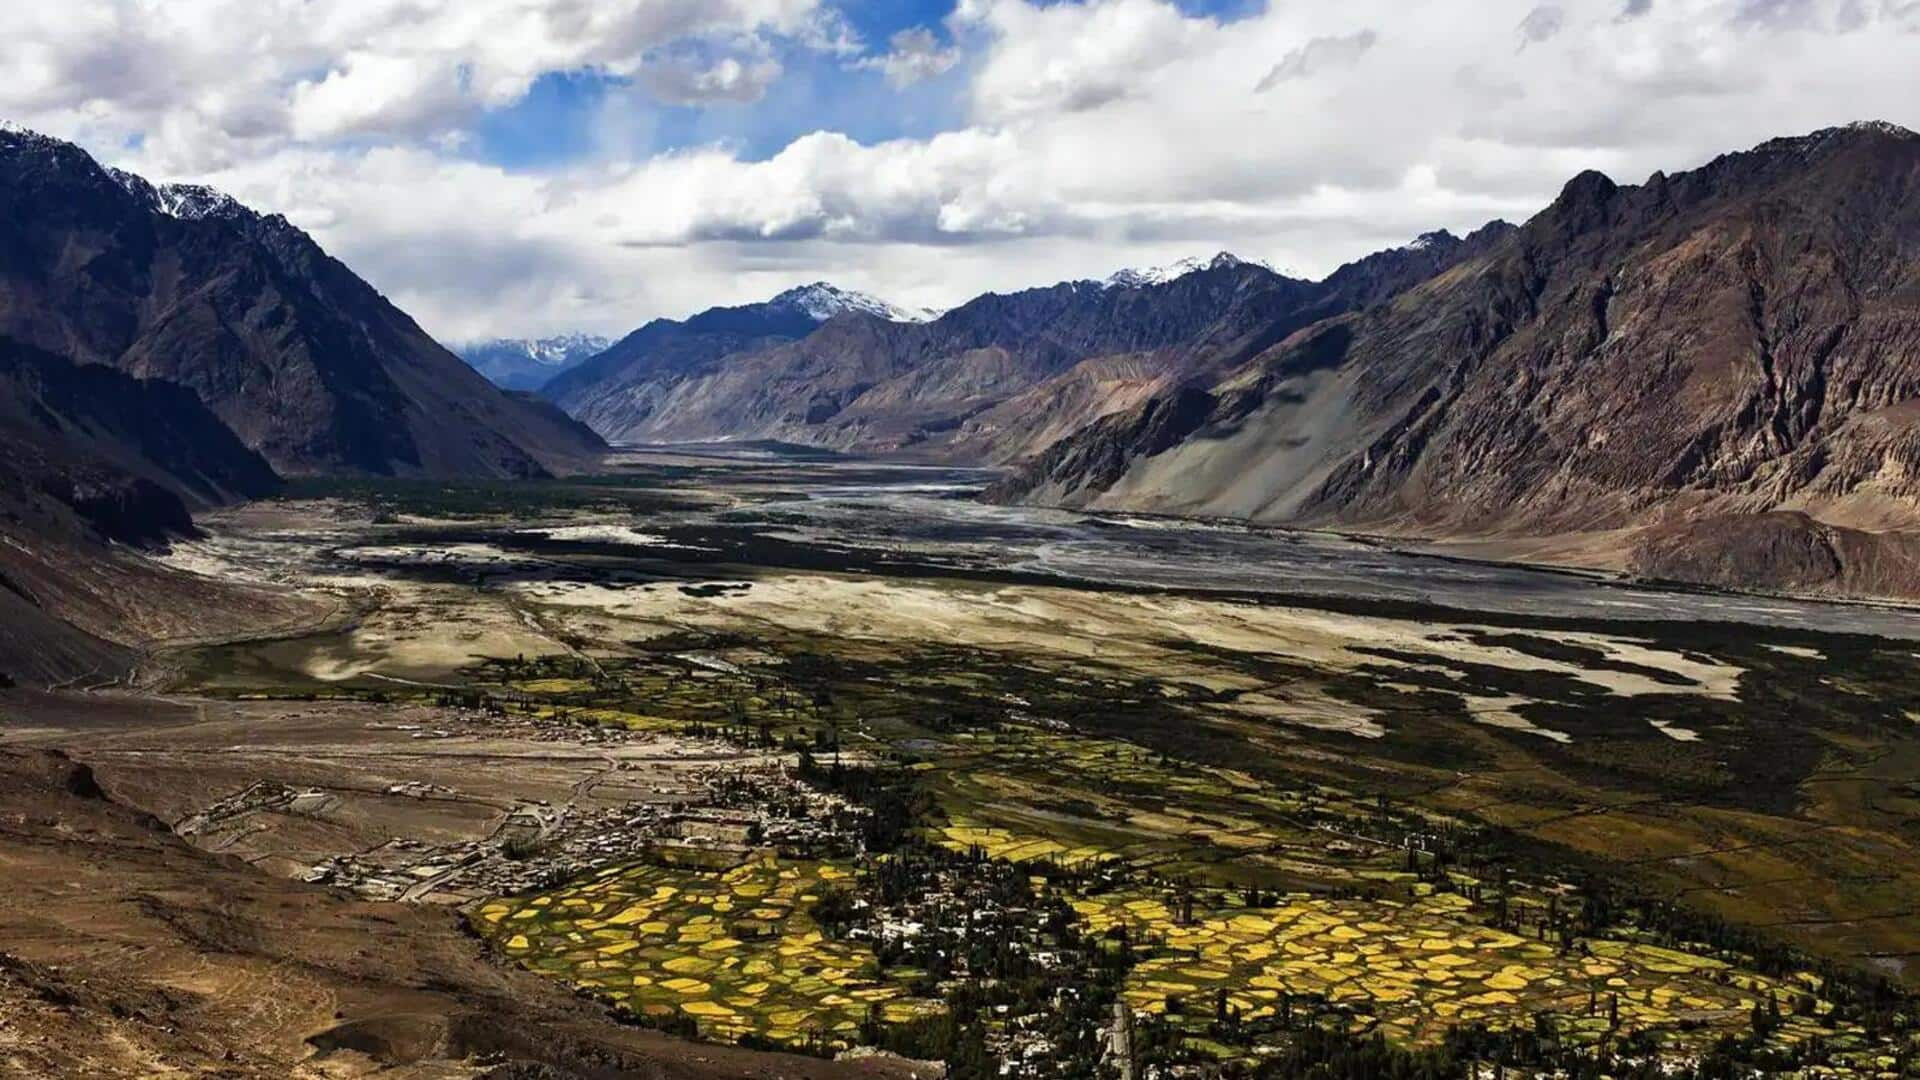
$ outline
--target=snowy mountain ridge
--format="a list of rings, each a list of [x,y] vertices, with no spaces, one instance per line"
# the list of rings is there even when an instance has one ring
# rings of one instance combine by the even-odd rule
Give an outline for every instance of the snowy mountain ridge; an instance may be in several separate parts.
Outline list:
[[[577,332],[537,338],[499,338],[456,345],[452,351],[495,384],[508,389],[536,389],[549,380],[609,348],[613,342],[602,336]]]
[[[911,309],[898,306],[868,294],[843,289],[822,281],[791,288],[774,297],[767,303],[800,311],[818,322],[824,322],[840,314],[851,311],[860,312],[893,322],[916,323],[929,321],[940,314],[930,309]]]
[[[1097,284],[1104,288],[1136,288],[1163,285],[1197,272],[1250,265],[1264,268],[1271,271],[1273,267],[1263,261],[1247,260],[1223,251],[1211,257],[1190,257],[1166,266],[1124,269],[1116,272]]]

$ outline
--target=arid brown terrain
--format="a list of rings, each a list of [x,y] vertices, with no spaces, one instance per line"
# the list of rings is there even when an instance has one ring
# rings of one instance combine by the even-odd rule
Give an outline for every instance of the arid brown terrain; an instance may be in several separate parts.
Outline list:
[[[342,470],[384,474],[543,475],[588,461],[601,449],[597,439],[544,402],[503,393],[429,337],[416,323],[280,215],[262,215],[215,191],[191,186],[155,187],[140,177],[104,168],[78,146],[31,132],[0,130],[0,335],[63,357],[72,364],[100,364],[190,390],[246,444],[287,475]]]
[[[446,745],[426,754],[394,728],[394,711],[349,705],[313,707],[302,724],[281,708],[14,691],[0,694],[0,873],[9,883],[0,900],[0,1076],[15,1077],[510,1077],[805,1078],[906,1077],[912,1070],[888,1062],[842,1063],[698,1045],[620,1024],[554,982],[493,960],[446,905],[376,903],[272,873],[327,851],[375,846],[387,835],[485,834],[521,785],[561,796],[567,783],[540,784],[540,769],[502,769],[476,812],[383,793],[390,782],[472,776],[477,761]],[[253,820],[216,853],[176,836],[168,819],[264,777],[368,789],[364,804],[318,819]],[[538,748],[523,745],[494,750],[531,756]]]

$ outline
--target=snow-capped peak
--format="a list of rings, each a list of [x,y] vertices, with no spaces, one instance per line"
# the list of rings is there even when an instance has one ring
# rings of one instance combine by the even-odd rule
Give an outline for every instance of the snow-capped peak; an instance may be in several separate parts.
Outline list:
[[[204,185],[182,183],[155,185],[134,173],[111,167],[106,171],[121,187],[155,211],[177,219],[196,220],[212,218],[252,219],[258,216],[250,209],[225,193]]]
[[[102,169],[111,180],[148,207],[172,217],[195,219],[202,217],[234,217],[256,222],[259,215],[231,196],[202,184],[155,184],[124,169],[109,166]],[[89,160],[93,158],[70,142],[0,119],[0,135],[20,146],[55,152],[71,152]]]
[[[816,282],[782,292],[771,300],[770,304],[797,309],[816,321],[824,322],[840,314],[851,311],[860,312],[893,322],[926,322],[938,314],[928,309],[906,309],[867,294],[842,289],[825,282]]]
[[[1863,120],[1844,124],[1844,130],[1860,133],[1883,135],[1906,139],[1916,138],[1916,132],[1896,123],[1883,120]]]
[[[1166,284],[1196,272],[1250,265],[1272,270],[1271,266],[1263,262],[1242,259],[1228,252],[1221,252],[1209,258],[1199,257],[1187,258],[1166,266],[1134,269],[1124,269],[1113,274],[1100,283],[1103,288],[1136,288]]]
[[[470,341],[456,346],[453,351],[469,359],[482,358],[496,362],[509,360],[547,367],[565,366],[606,350],[612,343],[610,338],[578,331],[539,338],[500,338]]]
[[[604,351],[611,345],[611,341],[603,336],[581,333],[570,333],[537,339],[501,340],[495,344],[523,352],[528,359],[536,363],[548,366],[562,365],[581,357]]]
[[[157,186],[156,191],[160,210],[169,216],[185,220],[195,220],[211,218],[253,217],[253,212],[231,196],[205,185],[176,183]]]
[[[1421,234],[1412,241],[1403,246],[1403,250],[1422,251],[1453,244],[1457,242],[1457,238],[1452,235],[1450,231],[1442,229]]]
[[[611,346],[611,340],[594,334],[570,332],[539,338],[500,338],[472,341],[454,346],[452,350],[489,380],[508,389],[536,389],[559,374],[572,369]]]

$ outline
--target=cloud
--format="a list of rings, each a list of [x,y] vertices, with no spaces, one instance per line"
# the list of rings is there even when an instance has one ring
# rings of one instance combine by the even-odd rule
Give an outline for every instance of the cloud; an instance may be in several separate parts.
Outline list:
[[[774,39],[835,52],[859,48],[844,20],[817,0],[376,0],[320,4],[280,0],[77,0],[73,3],[0,5],[0,39],[9,42],[9,77],[0,88],[0,110],[48,126],[77,127],[108,141],[144,136],[179,169],[217,168],[241,154],[272,152],[280,140],[429,139],[469,124],[477,113],[518,102],[542,74],[591,70],[622,78],[636,77],[664,52],[669,58],[658,81],[676,95],[741,100],[778,73],[763,59],[688,71],[671,50],[684,43],[709,43],[736,57],[761,56]]]
[[[1165,0],[1094,0],[1086,4],[1037,5],[1026,0],[961,0],[950,20],[962,30],[989,38],[992,47],[972,86],[973,111],[981,119],[1004,122],[1035,114],[1087,111],[1146,92],[1165,69],[1192,55],[1222,30],[1214,20],[1189,18]]]
[[[1523,48],[1529,44],[1539,44],[1550,40],[1559,34],[1565,25],[1566,17],[1564,10],[1557,5],[1543,4],[1530,10],[1518,26]]]
[[[890,40],[891,51],[883,56],[862,60],[860,67],[881,71],[894,88],[904,88],[946,73],[956,65],[959,59],[959,51],[953,48],[942,48],[936,36],[929,28],[917,27],[896,32]]]
[[[1817,5],[1809,0],[1738,0],[1734,21],[1743,24],[1766,26],[1794,26],[1810,24],[1815,14]]]
[[[867,50],[865,44],[857,31],[839,9],[830,7],[817,7],[799,21],[798,29],[791,31],[792,36],[807,48],[815,51],[843,57],[857,56]]]
[[[287,119],[292,134],[300,139],[319,140],[376,130],[388,132],[443,131],[462,122],[471,103],[467,74],[456,63],[420,61],[375,53],[355,52],[344,57],[340,65],[321,79],[301,83],[293,87]]]
[[[647,65],[642,72],[642,81],[655,96],[662,100],[681,105],[720,102],[743,104],[759,101],[785,71],[779,60],[767,57],[741,59],[729,55],[709,64],[689,59],[666,60]]]
[[[1627,0],[1618,17],[1623,21],[1638,18],[1647,14],[1652,10],[1653,0]]]
[[[1693,166],[1771,137],[1875,116],[1920,128],[1920,77],[1912,63],[1916,9],[1890,0],[1805,0],[1804,19],[1743,0],[1555,0],[1559,25],[1515,51],[1515,28],[1534,21],[1540,0],[1349,0],[1341,5],[1267,4],[1224,22],[1168,0],[964,0],[937,32],[864,47],[827,0],[469,0],[464,4],[377,0],[322,5],[283,0],[0,4],[10,77],[0,83],[0,115],[82,141],[104,159],[160,179],[212,182],[261,209],[285,213],[437,333],[450,338],[586,330],[619,333],[654,317],[765,297],[796,282],[829,279],[909,304],[945,307],[974,295],[1228,248],[1311,274],[1433,228],[1470,229],[1493,217],[1526,218],[1581,169],[1598,168],[1624,183]],[[542,72],[584,70],[631,85],[588,118],[591,148],[575,160],[520,169],[485,161],[479,118],[518,99]],[[872,77],[845,70],[931,52],[965,57],[909,94],[872,96]],[[700,120],[661,151],[662,132],[685,119],[653,96],[689,103]]]
[[[1281,83],[1306,78],[1335,67],[1350,67],[1358,63],[1362,56],[1375,45],[1378,36],[1372,29],[1364,29],[1345,36],[1315,38],[1286,54],[1256,85],[1256,92],[1264,92]]]

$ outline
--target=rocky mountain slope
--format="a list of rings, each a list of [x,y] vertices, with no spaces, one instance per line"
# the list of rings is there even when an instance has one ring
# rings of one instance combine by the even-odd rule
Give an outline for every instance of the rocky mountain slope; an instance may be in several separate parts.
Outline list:
[[[1491,246],[1382,305],[1307,325],[1223,377],[1155,395],[1054,445],[996,491],[1004,499],[1216,515],[1437,537],[1593,536],[1591,561],[1710,583],[1913,595],[1920,587],[1913,545],[1899,531],[1920,525],[1920,135],[1887,124],[1864,124],[1772,141],[1694,170],[1625,187],[1591,171],[1573,179],[1550,207]]]
[[[746,432],[716,431],[710,423],[679,413],[704,381],[717,375],[729,357],[756,352],[805,337],[832,319],[843,315],[883,323],[910,324],[925,313],[912,313],[870,296],[819,283],[788,290],[763,303],[710,309],[684,320],[656,319],[633,332],[597,356],[550,381],[541,392],[612,441],[680,441],[751,434]]]
[[[553,379],[604,351],[612,344],[610,340],[596,335],[576,333],[536,339],[517,339],[501,338],[455,346],[453,351],[496,386],[509,390],[536,391]]]
[[[189,390],[165,382],[137,379],[101,365],[74,365],[60,358],[0,337],[0,473],[9,479],[2,489],[14,513],[45,500],[64,509],[101,539],[132,544],[152,543],[191,531],[190,509],[271,493],[280,480],[260,455],[244,446]]]
[[[380,474],[531,476],[566,469],[590,459],[601,448],[591,434],[554,413],[502,393],[427,336],[413,321],[282,217],[259,215],[217,192],[190,186],[156,188],[135,176],[102,168],[77,146],[15,129],[0,129],[0,333],[75,362],[105,364],[140,378],[162,380],[191,390],[221,421],[283,474],[346,471]]]
[[[764,438],[866,452],[909,452],[969,461],[1007,461],[1023,456],[1099,417],[1188,377],[1230,369],[1303,324],[1389,296],[1488,243],[1501,230],[1497,226],[1465,242],[1440,233],[1413,247],[1376,256],[1322,283],[1298,281],[1226,254],[1157,272],[1122,273],[1102,282],[1073,282],[1006,295],[988,294],[924,323],[885,317],[852,305],[813,325],[768,306],[710,312],[685,324],[653,324],[548,388],[548,394],[610,439],[644,441]]]
[[[1380,303],[1457,262],[1487,248],[1512,229],[1506,222],[1493,222],[1463,239],[1443,231],[1429,233],[1407,246],[1380,252],[1344,266],[1322,282],[1306,283],[1274,275],[1271,283],[1252,274],[1259,302],[1227,304],[1216,319],[1189,336],[1144,352],[1092,355],[964,420],[944,447],[945,455],[956,460],[1003,464],[1024,460],[1107,416],[1126,411],[1158,395],[1175,392],[1188,383],[1216,378],[1298,329],[1328,317]],[[1193,261],[1152,271],[1123,271],[1103,283],[1110,289],[1142,290],[1149,319],[1158,303],[1181,304],[1185,278],[1246,265],[1223,253],[1209,262]]]
[[[126,670],[134,646],[156,633],[215,627],[223,621],[208,611],[240,609],[273,618],[276,601],[190,579],[129,554],[127,548],[153,545],[193,533],[192,509],[272,492],[280,482],[263,458],[244,446],[191,392],[169,383],[139,380],[106,366],[74,364],[0,337],[0,680],[39,683],[85,678],[110,679]]]
[[[192,186],[153,187],[137,177],[106,170],[71,144],[0,126],[0,683],[107,682],[127,675],[140,650],[156,642],[280,627],[317,617],[309,602],[177,573],[137,554],[193,531],[193,510],[271,493],[284,473],[534,476],[587,463],[604,447],[596,437],[548,403],[499,391],[431,340],[408,318],[282,218],[260,216],[219,193]]]

